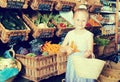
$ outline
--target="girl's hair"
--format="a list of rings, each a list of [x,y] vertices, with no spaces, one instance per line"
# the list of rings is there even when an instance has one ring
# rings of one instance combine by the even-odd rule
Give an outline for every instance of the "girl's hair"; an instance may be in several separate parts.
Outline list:
[[[74,15],[73,13],[73,19],[75,17],[76,13],[81,12],[86,13],[89,19],[89,13],[87,9],[83,8],[80,8],[76,9],[74,12],[73,10]]]

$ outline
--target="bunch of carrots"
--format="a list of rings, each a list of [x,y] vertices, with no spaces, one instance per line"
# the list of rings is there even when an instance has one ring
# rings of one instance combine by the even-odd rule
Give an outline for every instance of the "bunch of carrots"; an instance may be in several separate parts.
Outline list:
[[[50,55],[57,54],[58,53],[60,48],[60,44],[52,44],[50,40],[49,42],[47,41],[46,41],[41,48],[42,51],[45,52],[46,52]]]

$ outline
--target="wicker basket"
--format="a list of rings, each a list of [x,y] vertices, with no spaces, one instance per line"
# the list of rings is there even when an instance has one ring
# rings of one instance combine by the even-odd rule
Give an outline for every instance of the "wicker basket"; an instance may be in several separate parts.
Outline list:
[[[101,74],[105,75],[106,76],[110,76],[108,75],[115,77],[117,77],[115,78],[120,80],[120,70],[109,68],[111,67],[107,67],[105,66]]]
[[[31,28],[33,32],[32,36],[35,38],[39,38],[37,37],[44,38],[48,38],[53,37],[55,28],[40,28],[35,25],[28,17],[23,14],[23,18],[27,25]]]
[[[117,70],[109,68],[104,68],[104,69],[101,74],[99,78],[97,78],[101,81],[99,82],[119,82],[120,78],[120,70]]]
[[[25,9],[28,7],[28,2],[31,0],[20,0],[22,1],[16,0],[0,0],[0,7],[5,8],[13,8],[22,9],[20,8]]]
[[[67,54],[65,53],[58,53],[57,56],[57,75],[60,75],[66,72],[66,68],[67,60]]]
[[[17,69],[18,67],[20,73],[22,66],[20,62],[21,61],[15,60],[17,65]],[[5,81],[6,82],[12,82],[16,76],[14,76]]]
[[[55,1],[51,0],[31,0],[30,4],[31,3],[30,5],[33,10],[37,10],[46,11],[52,11],[53,9],[53,8]]]
[[[84,58],[79,56],[75,56],[74,58],[73,56],[73,65],[74,63],[75,70],[79,77],[88,78],[94,79],[98,79],[99,76],[104,66],[105,62],[105,61],[97,59],[92,59]]]
[[[102,56],[104,51],[105,46],[98,46],[98,50],[99,50],[98,56]]]
[[[22,40],[26,40],[24,41],[28,40],[28,35],[30,32],[30,30],[26,24],[24,25],[26,25],[26,29],[22,30],[9,30],[5,28],[2,24],[1,22],[0,24],[0,33],[1,33],[0,37],[1,35],[0,39],[1,39],[3,43],[6,43],[10,41],[11,39],[12,41],[12,38],[17,36],[21,38],[22,36]]]
[[[103,75],[100,75],[99,80],[101,82],[119,82],[119,80],[117,79],[110,78]]]
[[[21,76],[30,80],[38,82],[39,81],[43,79],[45,79],[52,76],[56,75],[57,72],[56,67],[57,69],[56,64],[57,64],[56,57],[58,55],[53,55],[43,56],[31,57],[19,54],[16,54],[16,59],[17,59],[22,62],[23,67],[20,73]]]
[[[109,63],[112,69],[120,70],[120,62],[116,63],[111,61]]]
[[[57,0],[56,2],[55,9],[57,10],[64,11],[68,11],[73,10],[76,5],[77,4],[73,1],[65,0]]]

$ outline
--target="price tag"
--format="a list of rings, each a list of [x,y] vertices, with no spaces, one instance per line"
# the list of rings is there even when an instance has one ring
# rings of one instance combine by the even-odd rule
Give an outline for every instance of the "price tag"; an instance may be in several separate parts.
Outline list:
[[[24,4],[24,0],[19,1],[17,0],[12,0],[14,1],[10,0],[7,0],[7,8],[12,8],[21,9],[22,8]]]
[[[16,43],[20,41],[24,41],[25,40],[25,36],[24,35],[20,35],[18,36],[11,36],[9,42],[11,44],[12,44]]]
[[[53,33],[51,32],[42,32],[39,37],[43,38],[52,37],[53,35]]]
[[[70,5],[63,5],[61,11],[70,11],[72,8]]]
[[[38,9],[38,10],[45,11],[51,11],[51,9],[52,5],[50,4],[39,4]]]

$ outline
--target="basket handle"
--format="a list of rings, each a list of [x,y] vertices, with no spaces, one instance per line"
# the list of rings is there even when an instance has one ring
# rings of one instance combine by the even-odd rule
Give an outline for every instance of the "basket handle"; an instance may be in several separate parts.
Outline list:
[[[10,53],[11,57],[15,58],[15,50],[14,52],[13,48],[12,48],[8,50]]]
[[[110,61],[107,61],[105,65],[105,68],[112,68],[111,64],[110,66]]]

